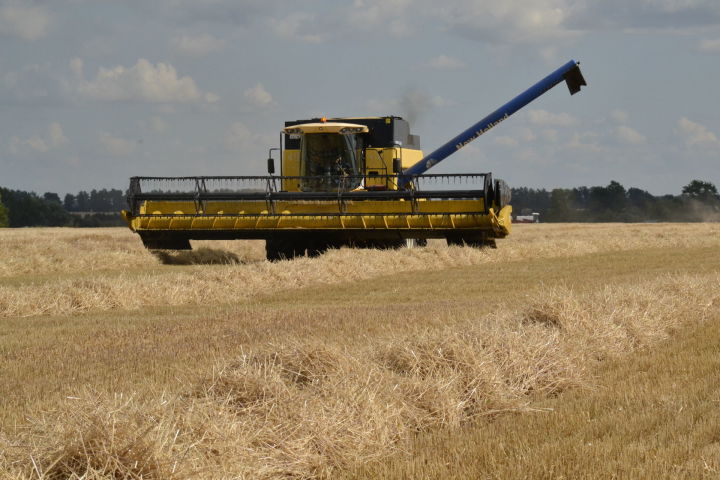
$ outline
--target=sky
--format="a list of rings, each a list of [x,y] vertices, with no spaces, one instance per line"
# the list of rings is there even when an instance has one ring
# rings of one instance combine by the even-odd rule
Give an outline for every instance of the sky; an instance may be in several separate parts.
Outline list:
[[[693,178],[720,184],[720,0],[347,0],[0,0],[0,187],[65,194],[96,188],[126,188],[129,176],[264,175],[268,149],[277,146],[283,121],[319,117],[399,115],[409,119],[427,154],[572,58],[579,61],[588,86],[573,97],[561,84],[434,168],[429,173],[491,172],[516,187],[546,188],[606,185],[612,180],[658,194],[678,194]]]

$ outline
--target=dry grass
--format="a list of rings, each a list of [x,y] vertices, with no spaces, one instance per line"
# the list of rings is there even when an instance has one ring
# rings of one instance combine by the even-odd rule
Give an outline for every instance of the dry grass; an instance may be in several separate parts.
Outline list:
[[[120,264],[112,253],[139,240],[118,229],[87,233],[98,249],[88,253],[91,263],[54,250],[55,237],[82,235],[69,230],[41,230],[27,246],[32,230],[9,231],[6,238],[17,252],[1,253],[16,263],[0,282],[0,404],[0,419],[9,419],[0,429],[0,479],[204,478],[329,478],[367,463],[378,465],[411,449],[417,432],[452,431],[512,412],[532,412],[549,399],[593,388],[600,365],[665,341],[678,329],[695,327],[720,311],[720,226],[696,225],[536,225],[520,228],[496,250],[486,251],[433,244],[428,248],[397,252],[335,250],[319,258],[267,264],[256,241],[200,245],[219,249],[168,260],[219,265],[164,265],[143,250],[131,251]],[[55,252],[46,259],[31,257],[45,250]],[[105,251],[102,234],[115,238]],[[42,264],[45,275],[30,274]]]
[[[716,314],[706,324],[682,331],[671,341],[624,358],[611,361],[597,369],[598,387],[589,392],[576,390],[538,403],[539,412],[528,415],[509,415],[461,429],[440,429],[415,436],[409,454],[362,467],[340,478],[431,479],[503,479],[554,478],[590,479],[629,478],[716,479],[720,477],[720,412],[717,407],[720,391],[717,372],[720,368],[720,316]]]
[[[599,291],[580,293],[561,287],[544,290],[517,310],[500,309],[485,316],[459,309],[453,322],[434,329],[419,325],[405,332],[367,340],[360,344],[298,342],[258,345],[223,363],[179,394],[162,398],[104,398],[88,391],[18,432],[12,441],[23,448],[9,448],[4,465],[22,479],[39,474],[44,478],[180,478],[195,475],[202,478],[329,478],[337,471],[384,458],[395,451],[407,448],[414,432],[440,427],[456,427],[479,417],[507,412],[532,410],[532,399],[556,395],[569,388],[591,386],[597,362],[655,344],[686,323],[698,324],[720,308],[720,291],[708,298],[706,286],[720,284],[719,274],[695,276],[677,275],[640,283],[608,286]]]
[[[198,242],[199,250],[175,255],[162,254],[159,261],[141,247],[139,239],[124,229],[105,229],[103,233],[92,233],[86,238],[72,230],[54,229],[7,231],[0,232],[7,246],[0,259],[0,317],[73,314],[77,312],[138,309],[150,306],[213,305],[235,303],[240,299],[246,301],[267,293],[321,284],[334,284],[408,271],[423,271],[524,260],[528,258],[565,258],[599,252],[657,248],[673,248],[720,247],[720,224],[666,225],[611,225],[537,225],[518,228],[511,238],[501,242],[501,248],[489,251],[445,246],[443,242],[433,242],[429,248],[394,251],[353,250],[345,249],[330,251],[319,259],[300,259],[272,264],[263,260],[262,242]],[[178,265],[221,264],[211,269],[206,265],[181,269]]]

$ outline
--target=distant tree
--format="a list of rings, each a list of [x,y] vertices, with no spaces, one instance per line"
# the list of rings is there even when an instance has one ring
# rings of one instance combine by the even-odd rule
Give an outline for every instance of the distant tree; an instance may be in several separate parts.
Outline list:
[[[573,203],[577,209],[586,210],[589,208],[590,200],[590,189],[585,186],[581,187],[573,188]]]
[[[693,180],[682,189],[682,194],[694,199],[706,202],[716,200],[718,199],[718,191],[716,187],[713,183],[699,180]]]
[[[115,189],[111,189],[108,193],[110,201],[111,201],[112,207],[111,211],[117,212],[127,207],[126,196],[122,190]]]
[[[607,187],[602,187],[598,186],[590,188],[589,195],[589,205],[592,210],[599,214],[610,211],[617,212],[621,210],[625,207],[626,199],[626,192],[624,187],[619,183],[615,181],[611,181]]]
[[[647,191],[632,187],[627,190],[627,197],[628,203],[632,206],[642,209],[646,208],[655,201],[655,197]]]
[[[90,197],[86,191],[80,191],[76,196],[76,205],[77,211],[85,212],[90,211]]]
[[[545,216],[550,206],[550,192],[543,189],[533,189],[525,187],[512,188],[512,205],[514,214],[528,214],[534,212],[540,213],[541,218]]]
[[[577,215],[572,203],[572,191],[565,189],[553,189],[550,195],[550,206],[547,215],[547,220],[554,222],[569,222],[577,220]]]
[[[8,227],[9,223],[8,210],[2,201],[2,197],[0,194],[0,227]]]
[[[113,189],[109,190],[105,189],[98,190],[94,189],[89,193],[89,195],[84,192],[79,192],[77,199],[78,203],[85,203],[85,195],[87,195],[87,207],[81,211],[104,212],[117,212],[123,209],[125,205],[125,196],[121,190]]]
[[[73,219],[72,226],[85,228],[102,227],[125,226],[127,225],[119,214],[114,212],[103,212],[99,213],[94,213],[82,216],[74,216]]]
[[[65,195],[63,202],[63,207],[64,207],[66,211],[73,212],[71,211],[76,211],[77,207],[75,196],[69,193]]]
[[[92,189],[89,195],[89,210],[95,212],[104,211],[103,199],[97,189]]]
[[[58,194],[50,192],[45,192],[42,198],[46,201],[55,203],[62,204],[62,203]]]
[[[8,210],[9,227],[40,226],[62,226],[69,225],[71,221],[70,215],[65,211],[60,203],[46,201],[45,199],[38,196],[35,193],[16,190],[11,190],[0,188],[0,196],[2,196],[4,203]]]

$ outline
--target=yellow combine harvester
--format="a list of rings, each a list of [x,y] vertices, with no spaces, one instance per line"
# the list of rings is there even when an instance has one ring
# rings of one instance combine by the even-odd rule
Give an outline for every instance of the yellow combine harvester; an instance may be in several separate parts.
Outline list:
[[[586,84],[577,62],[572,60],[427,156],[422,154],[417,136],[410,133],[408,122],[400,117],[317,119],[287,122],[281,136],[281,150],[281,172],[276,176],[273,157],[268,159],[268,176],[214,177],[131,177],[128,198],[130,210],[121,212],[131,230],[139,234],[148,249],[190,249],[191,239],[265,239],[267,259],[274,260],[304,255],[315,256],[328,249],[346,245],[364,247],[389,248],[405,245],[422,245],[429,238],[445,238],[450,245],[495,246],[495,239],[509,235],[511,222],[510,190],[502,180],[493,181],[490,173],[464,174],[425,174],[427,170],[501,122],[560,82],[565,81],[572,95]],[[425,190],[426,183],[443,183],[453,187],[443,190]]]

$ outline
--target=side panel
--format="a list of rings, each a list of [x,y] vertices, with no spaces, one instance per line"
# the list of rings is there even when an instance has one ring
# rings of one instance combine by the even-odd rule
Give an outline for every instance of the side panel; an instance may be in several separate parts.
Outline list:
[[[403,169],[407,168],[421,159],[423,155],[421,150],[406,148],[387,148],[383,149],[377,148],[367,148],[365,152],[365,174],[367,177],[366,186],[371,187],[387,186],[388,190],[397,190],[397,184],[386,185],[387,178],[372,179],[376,175],[392,175],[393,158],[402,158],[402,165]]]
[[[282,176],[300,176],[300,150],[283,150],[282,161]],[[283,180],[282,190],[294,192],[300,191],[299,186],[296,180],[289,180]]]

